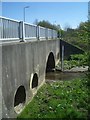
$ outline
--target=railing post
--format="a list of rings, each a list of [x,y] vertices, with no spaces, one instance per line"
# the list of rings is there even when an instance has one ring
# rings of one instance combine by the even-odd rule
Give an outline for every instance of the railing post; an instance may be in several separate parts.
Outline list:
[[[54,39],[54,36],[53,32],[54,30],[52,28],[52,39]]]
[[[20,36],[21,42],[25,42],[25,31],[24,22],[22,21],[20,21]]]
[[[37,26],[37,39],[40,40],[40,26]]]
[[[62,45],[62,53],[61,66],[61,70],[63,73],[64,69],[64,45]]]
[[[2,18],[0,18],[0,39],[4,37],[1,36],[3,36],[2,31],[3,33],[2,24]]]
[[[45,35],[47,41],[48,39],[48,28],[45,29]]]

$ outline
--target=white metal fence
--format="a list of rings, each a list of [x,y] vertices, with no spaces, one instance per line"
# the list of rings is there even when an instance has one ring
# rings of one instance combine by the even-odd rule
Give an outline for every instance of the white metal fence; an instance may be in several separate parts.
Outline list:
[[[53,39],[57,38],[57,31],[50,29],[35,25],[30,24],[25,22],[25,23],[22,21],[18,21],[11,19],[3,17],[0,17],[0,39],[1,41],[8,40],[15,40],[19,39],[17,40],[21,39],[20,41],[28,40],[33,39],[40,39],[38,40],[47,39]]]
[[[39,32],[40,36],[39,37],[43,39],[44,38],[46,38],[46,31],[47,29],[43,27],[39,27]]]
[[[0,24],[1,34],[0,38],[1,37],[0,39],[8,39],[6,38],[11,39],[19,39],[20,35],[19,37],[20,33],[19,26],[19,21],[9,19],[5,18],[1,17],[3,18],[0,17]]]
[[[33,25],[31,25],[26,23],[24,24],[25,28],[25,38],[29,38],[27,39],[32,38],[37,38],[37,26]]]

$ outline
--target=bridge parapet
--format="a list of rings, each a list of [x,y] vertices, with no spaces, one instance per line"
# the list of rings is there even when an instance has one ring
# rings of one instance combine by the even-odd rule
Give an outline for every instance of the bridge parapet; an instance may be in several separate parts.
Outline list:
[[[56,39],[57,37],[57,31],[55,30],[43,27],[31,24],[21,21],[19,21],[3,17],[0,17],[0,22],[1,30],[0,41],[4,42],[5,41],[11,41],[9,40],[14,41],[27,41],[31,39],[36,40],[51,39]]]

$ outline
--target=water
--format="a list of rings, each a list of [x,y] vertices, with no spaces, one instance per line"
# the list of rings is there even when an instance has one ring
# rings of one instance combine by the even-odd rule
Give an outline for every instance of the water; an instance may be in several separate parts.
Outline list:
[[[85,76],[85,73],[79,72],[64,72],[56,71],[54,72],[48,72],[46,75],[46,81],[54,81],[67,80],[71,80],[77,78],[81,78]]]

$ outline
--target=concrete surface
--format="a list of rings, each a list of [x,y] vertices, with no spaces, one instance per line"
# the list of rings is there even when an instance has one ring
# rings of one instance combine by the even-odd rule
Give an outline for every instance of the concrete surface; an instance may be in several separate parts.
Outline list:
[[[3,44],[2,47],[2,89],[1,88],[0,91],[2,90],[2,98],[3,96],[2,102],[3,118],[13,118],[17,116],[17,113],[15,112],[14,105],[16,97],[16,93],[17,94],[21,97],[19,99],[26,95],[25,100],[26,101],[22,101],[23,105],[25,106],[32,98],[36,93],[38,89],[42,86],[45,81],[46,67],[47,61],[50,54],[51,52],[53,55],[55,60],[55,64],[57,64],[60,58],[59,59],[60,48],[60,40],[45,40],[41,41],[37,40],[39,41],[29,42],[11,43]],[[35,74],[36,73],[38,77],[38,85],[34,88],[32,88],[32,85],[33,77]],[[20,87],[21,86],[25,89],[25,93],[24,93],[21,91],[20,93],[18,92]],[[1,99],[0,101],[1,103]],[[18,96],[17,97],[18,99]]]
[[[2,117],[2,45],[0,45],[0,120]]]
[[[71,54],[83,54],[85,52],[83,50],[67,42],[63,40],[60,40],[60,58],[62,58],[62,44],[64,47],[64,59],[69,59]]]

